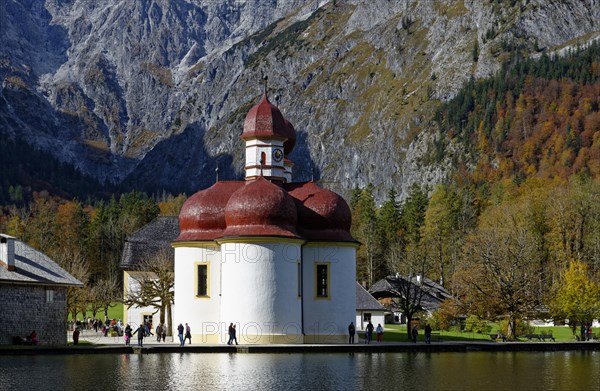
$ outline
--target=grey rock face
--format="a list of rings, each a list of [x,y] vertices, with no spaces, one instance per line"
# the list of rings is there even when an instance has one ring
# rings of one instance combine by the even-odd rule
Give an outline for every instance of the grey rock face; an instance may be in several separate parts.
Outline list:
[[[186,0],[4,0],[0,4],[0,82],[0,127],[5,134],[16,134],[101,179],[150,190],[195,191],[214,182],[214,169],[219,166],[221,179],[239,177],[243,163],[241,135],[244,116],[262,92],[262,75],[269,74],[269,95],[298,130],[299,141],[290,158],[296,162],[295,180],[306,180],[313,176],[325,179],[333,189],[343,193],[372,181],[384,193],[392,185],[402,194],[414,182],[433,185],[444,178],[450,166],[427,166],[424,156],[435,132],[430,119],[439,102],[450,99],[467,79],[487,76],[497,70],[504,54],[512,48],[552,50],[600,35],[600,8],[595,0],[552,2],[538,0],[493,2],[473,1],[387,1],[230,0],[216,1]]]

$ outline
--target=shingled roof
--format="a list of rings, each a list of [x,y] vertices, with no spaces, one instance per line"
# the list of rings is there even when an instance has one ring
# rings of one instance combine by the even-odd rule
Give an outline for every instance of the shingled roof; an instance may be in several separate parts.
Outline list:
[[[381,304],[364,288],[357,282],[356,285],[356,310],[375,310],[384,311],[385,307]]]
[[[452,297],[450,293],[439,284],[425,277],[413,276],[409,279],[399,275],[392,275],[380,280],[373,284],[369,290],[373,296],[378,298],[391,297],[398,297],[399,293],[405,291],[401,287],[409,283],[413,285],[415,289],[422,289],[423,295],[421,299],[420,306],[423,310],[430,312],[437,310],[443,301]],[[397,308],[391,308],[393,311]]]
[[[6,267],[0,265],[0,283],[24,284],[70,286],[82,286],[82,283],[72,276],[46,255],[23,242],[7,235],[1,234],[2,237],[14,240],[14,270],[10,270]]]
[[[168,251],[171,255],[171,259],[174,259],[174,251],[170,244],[179,236],[179,222],[177,216],[159,216],[126,238],[120,265],[123,270],[133,270],[137,269],[139,264],[150,255],[162,250]]]

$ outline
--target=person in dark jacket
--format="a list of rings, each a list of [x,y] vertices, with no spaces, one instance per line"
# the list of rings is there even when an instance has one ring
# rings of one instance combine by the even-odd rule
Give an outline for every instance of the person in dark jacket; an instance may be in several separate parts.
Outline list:
[[[366,335],[365,342],[366,344],[370,344],[371,341],[374,328],[374,327],[370,320],[366,328]]]
[[[73,344],[76,345],[78,344],[79,339],[80,331],[78,327],[75,327],[75,330],[73,332]]]
[[[355,326],[353,323],[354,322],[351,322],[348,327],[349,339],[349,344],[354,344],[356,331]]]
[[[426,344],[430,344],[431,342],[431,336],[432,330],[431,326],[427,323],[424,329],[425,341]]]
[[[124,337],[126,346],[127,345],[131,345],[130,344],[132,336],[132,329],[130,325],[128,323],[125,328],[124,333],[125,337]]]
[[[238,344],[238,342],[236,336],[236,326],[232,323],[231,322],[228,331],[229,335],[229,339],[228,344],[231,345],[232,345],[234,341],[237,346]]]
[[[228,330],[229,339],[227,343],[229,345],[231,345],[232,344],[235,338],[235,329],[233,323],[230,323]],[[236,343],[237,345],[237,340]]]
[[[162,337],[162,331],[163,327],[160,323],[156,326],[155,331],[157,338],[157,342],[160,342]]]
[[[143,347],[143,340],[145,332],[144,324],[143,326],[141,323],[137,330],[133,333],[133,335],[138,334],[138,345],[139,347]]]
[[[185,327],[185,338],[183,339],[188,339],[189,341],[190,346],[191,344],[191,329],[187,322],[186,324]]]
[[[177,328],[178,330],[178,334],[180,342],[180,346],[183,347],[185,342],[184,335],[184,326],[180,323]]]

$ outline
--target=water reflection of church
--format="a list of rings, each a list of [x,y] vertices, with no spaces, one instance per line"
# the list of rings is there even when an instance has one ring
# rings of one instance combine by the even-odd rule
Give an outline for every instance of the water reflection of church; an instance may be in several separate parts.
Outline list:
[[[174,219],[160,218],[129,238],[123,259],[126,287],[135,286],[134,262],[148,250],[137,248],[135,243],[150,243],[160,235],[154,246],[169,242],[174,249],[175,275],[175,304],[173,324],[190,323],[194,342],[221,343],[227,342],[227,326],[232,322],[237,324],[240,343],[285,343],[346,342],[348,324],[355,319],[356,303],[355,265],[357,242],[350,236],[351,215],[347,203],[338,195],[311,182],[292,182],[293,163],[287,157],[294,147],[296,136],[294,128],[265,96],[247,113],[241,138],[245,141],[245,181],[217,181],[214,185],[191,196],[183,206],[175,224]],[[130,309],[125,316],[131,322],[141,322],[148,309]]]

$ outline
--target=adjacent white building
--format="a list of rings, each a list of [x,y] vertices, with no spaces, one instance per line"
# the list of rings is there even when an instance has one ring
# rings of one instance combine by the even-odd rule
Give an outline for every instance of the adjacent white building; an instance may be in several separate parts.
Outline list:
[[[356,315],[355,326],[357,330],[366,330],[366,327],[370,321],[375,327],[380,324],[384,327],[385,321],[385,316],[386,308],[380,303],[363,287],[360,284],[356,283]]]
[[[176,216],[160,216],[126,238],[120,266],[123,271],[124,298],[131,292],[138,290],[140,285],[139,281],[147,276],[148,272],[144,269],[146,261],[159,253],[167,255],[172,261],[174,254],[171,244],[179,234],[179,224]],[[155,307],[138,307],[124,308],[123,325],[130,324],[134,329],[141,324],[147,323],[151,329],[156,327],[160,320],[160,314]],[[165,312],[165,323],[170,324],[168,311]]]

